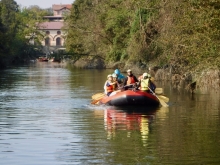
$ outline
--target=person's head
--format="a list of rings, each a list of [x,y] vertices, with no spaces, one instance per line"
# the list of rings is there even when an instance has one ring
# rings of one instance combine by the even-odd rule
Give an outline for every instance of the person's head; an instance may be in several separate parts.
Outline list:
[[[117,75],[121,74],[120,73],[120,70],[118,69],[117,69],[113,72]]]
[[[143,79],[147,79],[148,77],[148,73],[143,73]]]
[[[112,81],[112,75],[110,73],[107,77],[108,80],[111,81]]]
[[[132,74],[132,72],[129,68],[127,71],[128,76],[131,76]]]
[[[117,76],[114,72],[112,75],[114,81],[117,80]]]

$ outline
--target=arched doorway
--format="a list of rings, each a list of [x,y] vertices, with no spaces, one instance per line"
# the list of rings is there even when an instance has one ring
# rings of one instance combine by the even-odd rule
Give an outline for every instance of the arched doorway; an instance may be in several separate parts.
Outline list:
[[[45,46],[50,46],[50,38],[48,37],[46,38],[45,39]]]
[[[57,38],[56,39],[56,46],[61,46],[61,38],[59,37]]]

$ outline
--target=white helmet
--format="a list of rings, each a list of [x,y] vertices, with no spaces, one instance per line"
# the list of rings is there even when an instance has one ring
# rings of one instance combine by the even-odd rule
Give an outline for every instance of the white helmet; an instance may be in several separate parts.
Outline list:
[[[147,73],[143,73],[143,77],[147,77],[149,75]]]
[[[114,72],[112,75],[113,78],[117,78],[117,76]]]
[[[113,76],[111,75],[110,73],[107,77],[108,78]]]

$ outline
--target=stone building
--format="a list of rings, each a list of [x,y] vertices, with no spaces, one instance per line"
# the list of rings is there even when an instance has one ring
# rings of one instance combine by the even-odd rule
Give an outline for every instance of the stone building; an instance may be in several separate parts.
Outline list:
[[[47,54],[50,54],[51,52],[55,52],[59,49],[64,49],[65,41],[65,33],[62,28],[63,28],[64,24],[64,20],[63,19],[66,14],[70,13],[70,12],[72,5],[70,4],[54,4],[53,6],[52,4],[53,16],[44,16],[44,19],[48,21],[46,21],[40,24],[39,29],[40,30],[43,32],[44,36],[44,40],[41,41],[41,43],[43,47],[43,52]]]

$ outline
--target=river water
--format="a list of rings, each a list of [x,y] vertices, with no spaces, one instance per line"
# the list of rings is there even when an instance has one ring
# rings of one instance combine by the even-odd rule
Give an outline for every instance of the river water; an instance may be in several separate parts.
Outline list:
[[[92,164],[101,165],[174,165],[181,164],[185,165],[192,164],[209,165],[220,164],[220,99],[219,91],[203,92],[198,93],[193,96],[185,92],[177,91],[173,90],[168,82],[162,84],[157,82],[158,86],[164,88],[166,96],[170,98],[169,108],[161,107],[157,108],[139,107],[123,108],[90,105],[91,96],[96,93],[102,92],[107,73],[108,74],[114,71],[110,70],[90,70],[76,69],[69,67],[64,67],[58,64],[44,63],[38,63],[30,65],[15,67],[1,71],[0,76],[0,165],[7,165],[88,165]]]

